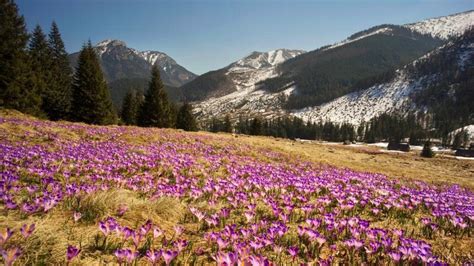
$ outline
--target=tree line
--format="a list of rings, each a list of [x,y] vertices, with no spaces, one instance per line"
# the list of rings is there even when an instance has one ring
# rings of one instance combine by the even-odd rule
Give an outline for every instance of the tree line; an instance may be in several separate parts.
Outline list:
[[[16,4],[10,0],[0,0],[0,61],[0,107],[13,109],[42,118],[53,120],[65,120],[102,125],[114,124],[123,122],[128,125],[167,127],[176,127],[188,130],[198,130],[192,112],[192,107],[186,102],[179,107],[169,101],[163,85],[158,67],[153,67],[151,79],[146,94],[142,95],[132,90],[125,97],[122,110],[118,113],[112,103],[110,92],[100,65],[100,61],[96,52],[90,41],[83,45],[79,57],[77,66],[73,72],[70,66],[67,53],[57,25],[53,20],[48,36],[45,35],[41,27],[37,25],[31,34],[27,31],[24,17],[20,15]]]
[[[222,119],[213,118],[204,128],[212,132],[233,132],[241,134],[279,137],[279,138],[319,140],[335,141],[339,142],[346,141],[355,141],[357,138],[355,126],[347,123],[340,124],[329,122],[306,122],[297,117],[281,117],[270,119],[266,119],[258,117],[252,118],[246,118],[240,117],[236,122],[232,122],[228,115]]]
[[[383,141],[398,144],[403,142],[407,142],[412,145],[422,145],[432,138],[441,138],[442,142],[445,146],[450,146],[454,149],[465,147],[469,143],[466,130],[461,130],[453,134],[445,134],[431,127],[435,121],[432,115],[420,113],[410,113],[405,115],[390,113],[385,113],[373,118],[369,122],[364,122],[357,126],[347,123],[335,123],[327,121],[308,122],[296,117],[282,117],[266,119],[259,117],[249,118],[239,117],[237,121],[232,121],[228,115],[221,119],[213,118],[204,124],[203,128],[212,132],[233,132],[241,134],[279,137],[280,138],[318,140],[337,142],[348,142],[359,141],[367,143],[374,143]]]

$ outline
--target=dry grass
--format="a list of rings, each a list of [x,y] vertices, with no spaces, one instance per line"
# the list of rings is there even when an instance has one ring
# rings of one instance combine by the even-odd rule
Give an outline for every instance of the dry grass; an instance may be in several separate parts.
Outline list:
[[[101,265],[116,262],[111,250],[106,251],[98,250],[94,240],[97,235],[103,236],[97,225],[97,221],[104,219],[110,215],[115,217],[119,206],[126,205],[129,210],[121,217],[117,219],[122,225],[135,228],[149,219],[160,225],[166,232],[172,232],[175,225],[184,217],[186,210],[185,205],[176,199],[164,197],[154,201],[140,197],[137,193],[126,190],[110,190],[86,195],[82,198],[69,198],[46,214],[26,217],[20,214],[0,215],[0,228],[12,228],[17,232],[8,244],[12,246],[21,246],[23,250],[27,251],[28,256],[21,256],[18,265],[60,265],[65,263],[65,248],[69,245],[80,246],[82,250],[87,250],[88,256],[77,258],[73,263],[79,265]],[[18,232],[22,225],[36,223],[34,234],[25,240]],[[81,211],[83,216],[78,222],[74,222],[73,215],[74,211]],[[112,240],[109,244],[115,247],[121,244],[119,240]]]

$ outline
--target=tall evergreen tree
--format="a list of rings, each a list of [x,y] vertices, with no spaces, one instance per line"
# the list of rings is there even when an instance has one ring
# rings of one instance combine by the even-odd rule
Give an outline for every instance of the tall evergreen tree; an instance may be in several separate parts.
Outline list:
[[[53,20],[49,36],[49,46],[51,55],[50,70],[52,74],[48,81],[49,88],[45,100],[44,109],[51,120],[56,120],[69,118],[72,101],[72,73],[64,43],[62,40],[57,24]]]
[[[253,135],[262,135],[263,133],[263,129],[262,122],[260,118],[257,117],[253,119],[250,128],[250,134]]]
[[[164,128],[173,126],[172,125],[173,120],[172,116],[172,112],[164,86],[161,79],[159,70],[156,65],[152,67],[151,79],[148,90],[145,95],[145,99],[140,112],[138,122],[140,126],[152,127],[151,126]]]
[[[121,113],[121,118],[123,122],[127,125],[136,125],[137,123],[137,119],[140,106],[140,100],[138,95],[136,91],[135,90],[131,90],[129,91],[128,91],[123,101]]]
[[[432,146],[431,142],[428,140],[427,140],[424,145],[422,151],[420,155],[423,157],[430,158],[434,157],[435,155],[435,153],[433,151],[431,146]]]
[[[41,97],[35,85],[34,80],[31,76],[31,68],[26,48],[29,37],[27,33],[25,22],[23,17],[19,15],[17,5],[11,0],[0,0],[0,106],[16,109],[23,112],[35,115],[41,114]]]
[[[176,128],[177,123],[177,119],[179,110],[178,105],[171,101],[169,103],[169,109],[170,109],[169,113],[170,119],[168,128]]]
[[[99,61],[92,45],[89,40],[88,45],[84,45],[80,53],[74,77],[73,90],[72,112],[74,120],[94,124],[98,124],[103,125],[108,124],[112,124],[116,122],[116,114],[110,97],[110,93],[100,66]]]
[[[190,103],[185,102],[180,108],[178,112],[177,119],[177,128],[182,129],[188,131],[197,131],[197,126],[195,118],[192,112],[192,107]]]
[[[29,54],[31,62],[32,77],[36,86],[36,88],[41,95],[42,101],[42,109],[48,115],[47,109],[50,103],[48,100],[49,81],[52,77],[51,68],[51,55],[47,40],[45,35],[39,25],[37,25],[34,30],[29,44]]]
[[[232,123],[230,119],[230,116],[228,115],[226,115],[224,119],[223,131],[225,132],[232,133],[233,129]]]

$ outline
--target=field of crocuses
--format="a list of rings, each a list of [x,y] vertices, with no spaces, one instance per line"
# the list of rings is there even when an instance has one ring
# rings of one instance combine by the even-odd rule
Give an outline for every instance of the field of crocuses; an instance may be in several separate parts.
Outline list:
[[[379,174],[357,172],[314,163],[269,149],[251,147],[218,135],[180,132],[175,130],[149,129],[116,126],[102,127],[62,122],[57,123],[32,119],[19,114],[4,112],[0,117],[0,247],[5,265],[41,264],[96,265],[109,264],[132,265],[235,265],[365,264],[384,265],[448,263],[459,264],[474,262],[474,192],[459,186],[435,186],[420,181],[396,180]]]

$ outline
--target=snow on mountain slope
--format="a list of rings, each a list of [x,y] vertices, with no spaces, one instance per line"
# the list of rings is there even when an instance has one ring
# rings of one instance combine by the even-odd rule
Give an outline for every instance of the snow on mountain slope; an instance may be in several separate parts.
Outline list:
[[[200,117],[207,117],[220,116],[228,113],[239,114],[258,113],[262,115],[268,114],[275,115],[284,111],[279,107],[282,105],[282,97],[286,97],[295,88],[290,88],[282,92],[276,93],[270,93],[257,89],[257,83],[277,75],[276,66],[289,59],[304,53],[304,51],[296,50],[279,49],[264,53],[258,52],[254,52],[248,56],[234,63],[227,67],[226,75],[230,77],[237,89],[237,91],[218,98],[211,98],[202,102],[198,103],[194,106],[194,112]]]
[[[177,80],[185,83],[195,78],[196,75],[188,71],[177,63],[175,60],[166,54],[158,51],[152,51],[148,50],[146,51],[136,51],[139,56],[140,56],[152,65],[157,65],[170,76]],[[172,85],[178,85],[177,83]]]
[[[175,64],[176,62],[167,55],[164,53],[156,51],[151,51],[147,50],[149,51],[141,51],[143,52],[137,51],[137,54],[140,56],[152,65],[153,65],[159,60],[167,60],[171,59]]]
[[[212,98],[194,105],[194,112],[198,117],[200,119],[208,119],[212,117],[222,117],[228,114],[234,118],[241,116],[253,116],[257,115],[268,118],[281,116],[287,114],[281,107],[286,97],[294,91],[294,87],[291,87],[279,93],[269,93],[261,90],[243,89],[218,98]]]
[[[96,44],[95,48],[98,53],[100,57],[108,51],[114,47],[119,46],[126,46],[125,42],[119,40],[115,40],[107,39]]]
[[[237,88],[237,91],[218,98],[211,98],[195,104],[194,109],[195,113],[200,117],[205,117],[220,116],[227,113],[240,114],[253,114],[258,113],[263,115],[281,113],[281,99],[295,88],[291,88],[279,93],[270,93],[257,89],[257,83],[277,75],[276,66],[287,60],[303,53],[305,51],[297,50],[278,49],[273,51],[265,52],[254,52],[250,55],[232,64],[227,67],[226,75],[230,78]]]
[[[248,56],[230,65],[230,69],[234,69],[237,70],[241,68],[248,69],[260,69],[275,66],[283,62],[305,52],[301,50],[277,49],[278,50],[274,50],[267,52],[253,52]]]
[[[287,60],[303,53],[305,51],[297,50],[280,49],[267,52],[254,52],[250,55],[231,64],[227,69],[226,75],[230,77],[239,91],[245,89],[249,91],[253,91],[257,83],[266,79],[276,76],[275,67],[279,64]]]
[[[431,36],[446,40],[447,38],[458,36],[465,32],[468,28],[474,26],[474,10],[466,12],[440,17],[429,19],[414,23],[403,25],[406,27],[423,34],[430,34]]]
[[[306,108],[294,111],[291,114],[300,118],[306,121],[329,121],[339,123],[348,123],[356,125],[369,120],[384,113],[394,111],[408,110],[413,107],[410,102],[409,97],[412,93],[422,88],[422,84],[429,79],[428,77],[413,80],[407,77],[405,71],[399,71],[395,79],[391,82],[374,86],[366,90],[349,94],[338,98],[321,106]]]
[[[468,125],[461,128],[459,128],[449,133],[449,135],[453,138],[458,133],[462,131],[466,132],[470,141],[473,142],[474,142],[474,125]]]
[[[298,110],[293,110],[290,114],[301,118],[306,121],[329,121],[339,123],[348,123],[356,125],[369,120],[384,113],[396,111],[401,113],[417,109],[419,110],[419,106],[415,106],[410,97],[414,93],[427,87],[427,85],[432,84],[439,78],[440,73],[436,73],[419,77],[419,76],[408,71],[406,67],[397,71],[395,78],[391,81],[383,84],[379,84],[362,91],[351,93],[319,106],[306,108]],[[431,57],[441,52],[450,52],[450,55],[457,59],[456,64],[459,69],[463,69],[468,62],[474,62],[474,43],[468,41],[460,45],[453,46],[452,41],[421,57],[410,64],[415,67]]]

